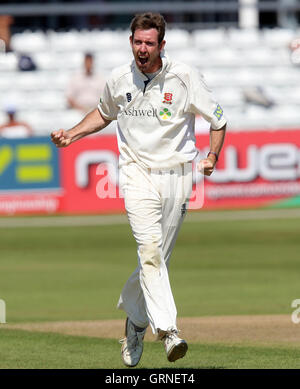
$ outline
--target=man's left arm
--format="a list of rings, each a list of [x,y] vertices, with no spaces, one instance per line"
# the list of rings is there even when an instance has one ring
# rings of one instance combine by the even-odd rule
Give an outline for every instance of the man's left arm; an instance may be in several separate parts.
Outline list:
[[[198,164],[198,170],[204,174],[205,175],[209,176],[211,175],[213,171],[221,151],[224,142],[226,129],[226,124],[218,130],[214,130],[211,126],[210,131],[210,152],[207,157],[207,158],[201,160]]]

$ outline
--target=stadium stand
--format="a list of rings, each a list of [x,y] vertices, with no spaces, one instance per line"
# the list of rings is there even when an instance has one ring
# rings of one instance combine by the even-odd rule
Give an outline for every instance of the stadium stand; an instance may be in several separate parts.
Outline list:
[[[270,128],[297,128],[300,122],[300,66],[292,63],[289,46],[292,39],[300,37],[300,31],[281,29],[263,30],[253,29],[245,30],[220,28],[212,30],[196,30],[192,32],[173,28],[167,32],[166,38],[167,42],[166,49],[172,57],[197,67],[202,71],[208,84],[212,87],[229,120],[229,131],[237,131]],[[42,31],[17,33],[11,36],[11,47],[13,51],[0,56],[0,88],[2,92],[0,96],[0,108],[9,101],[16,103],[19,110],[19,119],[30,123],[37,135],[46,135],[58,127],[70,127],[80,119],[78,112],[67,108],[64,92],[71,74],[81,66],[83,52],[91,51],[95,54],[96,66],[104,75],[108,75],[112,68],[131,60],[129,41],[129,31],[72,30],[68,32]],[[243,91],[247,87],[260,87],[275,104],[268,108],[245,101]],[[18,58],[20,54],[30,55],[37,66],[37,71],[23,72],[18,70]],[[104,132],[114,131],[114,125],[110,125]],[[0,113],[0,124],[4,118]]]

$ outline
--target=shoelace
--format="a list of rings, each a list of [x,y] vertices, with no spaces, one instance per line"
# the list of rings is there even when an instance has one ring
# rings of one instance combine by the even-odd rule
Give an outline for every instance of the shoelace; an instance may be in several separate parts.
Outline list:
[[[124,349],[124,351],[128,350],[129,347],[135,349],[136,349],[137,346],[140,340],[142,340],[142,335],[143,337],[142,333],[140,337],[137,335],[133,335],[129,337],[126,337],[119,340],[119,343],[122,344],[126,343],[127,341],[127,345]]]
[[[170,330],[168,330],[165,336],[166,343],[167,342],[168,342],[172,340],[174,336],[177,336],[179,332],[178,330],[174,329]]]
[[[161,337],[158,339],[161,340],[168,342],[175,336],[177,336],[180,331],[180,330],[172,328],[168,329],[167,329],[166,333]]]

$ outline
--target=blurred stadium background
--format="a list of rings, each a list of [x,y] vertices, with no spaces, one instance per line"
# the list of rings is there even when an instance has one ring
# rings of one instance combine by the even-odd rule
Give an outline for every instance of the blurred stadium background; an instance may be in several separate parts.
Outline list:
[[[297,205],[300,191],[299,173],[300,121],[300,0],[267,1],[249,0],[216,1],[165,1],[155,2],[123,1],[85,1],[77,2],[62,1],[2,1],[0,7],[0,34],[2,51],[0,55],[0,125],[5,123],[7,106],[14,105],[18,120],[28,123],[33,128],[34,138],[23,140],[0,137],[0,213],[7,214],[30,212],[118,212],[123,208],[119,200],[101,203],[93,198],[98,205],[83,207],[64,206],[71,203],[67,194],[73,192],[74,203],[86,203],[92,193],[95,198],[95,172],[92,165],[99,162],[108,162],[103,152],[93,157],[89,152],[95,148],[110,152],[110,162],[116,163],[117,152],[114,135],[115,122],[103,131],[96,140],[83,141],[80,146],[67,153],[58,152],[51,145],[48,138],[52,129],[69,128],[83,118],[83,113],[68,107],[65,91],[72,74],[82,68],[84,52],[93,52],[96,60],[95,69],[106,77],[113,68],[131,60],[128,25],[134,13],[150,10],[162,12],[168,24],[166,49],[172,57],[199,68],[225,112],[229,122],[227,139],[216,174],[206,181],[206,206],[219,208],[274,204]],[[196,123],[197,140],[200,152],[204,154],[208,145],[207,123],[198,116]],[[35,66],[26,68],[28,56]],[[25,62],[25,68],[20,69],[21,57]],[[76,164],[81,154],[82,165]],[[80,169],[89,171],[88,177]],[[73,181],[68,177],[73,170]],[[106,140],[99,140],[102,135]]]
[[[216,368],[299,368],[299,331],[291,320],[291,302],[299,297],[299,215],[300,189],[300,0],[161,1],[157,2],[125,1],[0,1],[0,126],[6,122],[8,109],[16,110],[17,120],[30,124],[34,133],[28,137],[0,136],[0,216],[1,229],[0,298],[6,302],[8,327],[2,326],[0,333],[3,356],[0,368],[26,368],[121,367],[118,342],[88,341],[86,336],[116,337],[122,335],[124,313],[115,309],[120,290],[136,263],[135,244],[125,215],[90,216],[125,212],[122,199],[118,197],[118,182],[112,169],[117,168],[118,154],[114,123],[99,134],[86,138],[63,150],[54,148],[49,136],[52,130],[71,127],[84,117],[82,113],[68,107],[65,91],[73,73],[82,68],[83,54],[90,51],[95,55],[96,69],[106,77],[113,68],[131,59],[128,24],[135,13],[151,10],[161,12],[168,24],[166,49],[172,57],[190,64],[200,69],[228,118],[227,138],[217,168],[212,176],[205,178],[203,208],[214,212],[190,213],[179,237],[172,261],[172,281],[180,318],[213,316],[201,338],[205,322],[197,322],[189,333],[187,321],[182,325],[185,336],[192,341],[191,352],[177,367]],[[208,123],[197,116],[196,134],[200,155],[205,155],[209,144]],[[165,366],[164,356],[154,344],[148,346],[141,367]],[[83,335],[83,338],[51,338],[49,334],[28,334],[17,329]],[[122,319],[113,335],[110,331],[111,321],[107,322],[107,334],[102,336],[103,320]],[[60,214],[64,217],[14,218],[10,215]],[[107,179],[100,199],[97,190],[101,178]],[[257,211],[233,212],[237,208],[272,208]],[[221,327],[213,331],[217,315],[221,315]],[[107,171],[98,170],[99,163],[106,163]],[[220,347],[212,345],[218,332]],[[224,320],[232,320],[224,331]],[[22,71],[19,63],[25,59],[25,64]],[[243,341],[250,348],[241,348]],[[108,186],[112,191],[106,196]]]

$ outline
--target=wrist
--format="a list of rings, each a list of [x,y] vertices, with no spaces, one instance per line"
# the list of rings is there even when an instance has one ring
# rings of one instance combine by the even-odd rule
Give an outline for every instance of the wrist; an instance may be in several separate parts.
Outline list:
[[[210,151],[209,151],[207,155],[207,159],[209,156],[213,156],[215,160],[216,163],[218,160],[218,154],[216,152]]]

